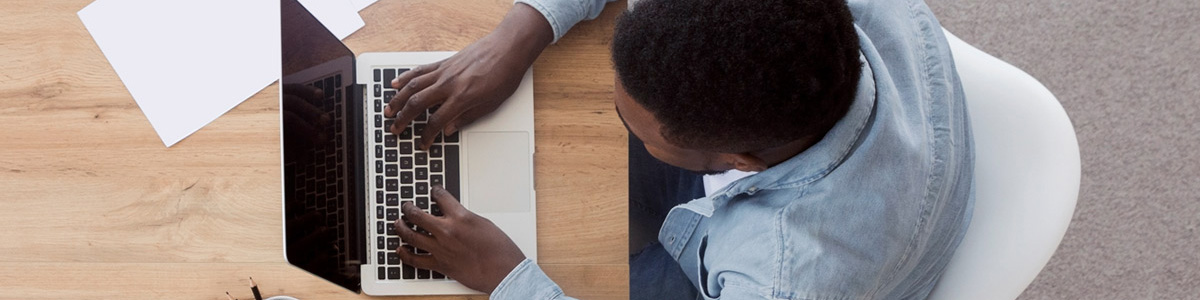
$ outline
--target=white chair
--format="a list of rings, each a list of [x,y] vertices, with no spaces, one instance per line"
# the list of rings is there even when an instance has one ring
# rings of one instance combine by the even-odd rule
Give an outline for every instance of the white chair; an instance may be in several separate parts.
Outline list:
[[[962,82],[975,142],[976,158],[975,168],[976,200],[971,223],[961,244],[932,293],[931,299],[958,300],[1015,299],[1020,295],[1047,263],[1063,238],[1074,211],[1079,189],[1081,173],[1079,151],[1074,129],[1062,106],[1042,84],[1021,70],[969,45],[947,31],[946,35]]]

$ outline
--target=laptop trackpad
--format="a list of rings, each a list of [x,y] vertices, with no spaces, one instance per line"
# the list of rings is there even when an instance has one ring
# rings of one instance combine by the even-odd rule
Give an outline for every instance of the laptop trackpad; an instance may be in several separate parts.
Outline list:
[[[469,143],[467,150],[467,167],[468,209],[480,214],[495,213],[529,212],[530,208],[532,184],[532,156],[527,132],[469,132],[466,138]]]

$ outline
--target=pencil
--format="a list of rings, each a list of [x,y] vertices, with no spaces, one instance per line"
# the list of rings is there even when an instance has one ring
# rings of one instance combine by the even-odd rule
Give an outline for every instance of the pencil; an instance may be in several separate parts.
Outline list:
[[[252,277],[250,277],[251,290],[255,299],[258,300],[263,300],[263,299],[258,288],[257,284],[254,282]]]
[[[229,294],[231,293],[227,292],[226,293],[228,300],[238,300],[234,298]]]

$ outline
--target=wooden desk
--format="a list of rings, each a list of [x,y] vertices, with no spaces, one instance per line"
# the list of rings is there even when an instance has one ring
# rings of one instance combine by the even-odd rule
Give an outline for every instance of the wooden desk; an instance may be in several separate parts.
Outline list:
[[[247,276],[253,276],[267,295],[287,294],[304,299],[366,299],[286,264],[282,254],[278,92],[272,84],[202,130],[170,148],[164,147],[76,15],[90,0],[72,1],[23,1],[5,4],[0,15],[0,298],[10,299],[223,299],[225,290],[242,299],[250,298]],[[597,21],[583,23],[544,53],[535,65],[536,178],[540,264],[570,295],[591,299],[627,297],[626,135],[614,112],[611,97],[613,89],[608,46],[614,18],[626,5],[614,2]],[[356,53],[372,51],[458,50],[491,30],[512,4],[510,0],[382,0],[361,12],[367,26],[345,40]],[[220,88],[219,78],[209,82],[178,82],[179,93],[201,88]]]

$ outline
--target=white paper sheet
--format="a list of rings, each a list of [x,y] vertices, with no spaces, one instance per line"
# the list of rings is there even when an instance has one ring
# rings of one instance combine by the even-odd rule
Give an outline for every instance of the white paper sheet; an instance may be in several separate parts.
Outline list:
[[[364,26],[365,24],[358,12],[357,4],[347,0],[300,0],[299,2],[332,33],[340,40],[345,38]]]
[[[97,0],[77,13],[165,145],[169,147],[201,128],[277,79],[280,68],[279,2],[272,1],[216,0],[200,1]]]
[[[356,11],[360,11],[364,9],[378,0],[350,0],[350,1],[353,5],[354,6]]]

